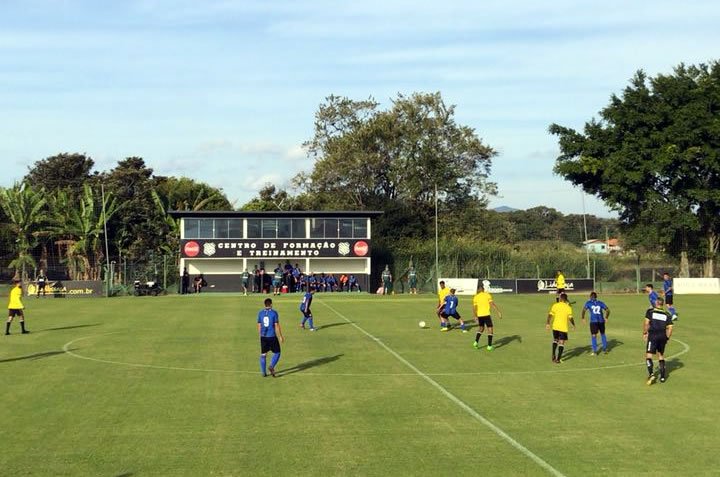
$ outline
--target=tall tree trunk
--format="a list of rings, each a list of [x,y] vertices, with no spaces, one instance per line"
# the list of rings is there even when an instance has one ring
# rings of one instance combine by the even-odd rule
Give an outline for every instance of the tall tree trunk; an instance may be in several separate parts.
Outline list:
[[[720,243],[720,237],[712,231],[707,232],[707,253],[704,265],[703,276],[709,278],[714,277],[714,258],[718,250],[718,246]]]
[[[683,278],[687,278],[690,276],[688,255],[686,250],[682,250],[680,257],[680,270],[678,276]]]

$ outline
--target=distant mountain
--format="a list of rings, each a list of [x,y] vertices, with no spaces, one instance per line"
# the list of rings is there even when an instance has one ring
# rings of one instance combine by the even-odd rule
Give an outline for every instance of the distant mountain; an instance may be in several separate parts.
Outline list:
[[[501,213],[513,212],[519,210],[519,209],[514,208],[507,206],[501,206],[490,209],[493,210],[493,211]]]

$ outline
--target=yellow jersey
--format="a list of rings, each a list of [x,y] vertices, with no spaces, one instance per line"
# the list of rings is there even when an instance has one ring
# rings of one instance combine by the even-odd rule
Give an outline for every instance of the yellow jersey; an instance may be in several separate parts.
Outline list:
[[[491,303],[493,302],[492,295],[489,293],[484,291],[476,294],[473,298],[473,308],[477,317],[491,316]]]
[[[552,318],[552,322],[551,325],[553,330],[564,332],[568,332],[570,319],[572,318],[572,309],[569,304],[563,302],[559,302],[552,305],[549,312]]]
[[[563,274],[558,274],[556,278],[556,288],[560,289],[564,289],[566,285],[565,280],[565,278]]]
[[[9,294],[9,298],[8,309],[23,309],[24,307],[22,301],[22,295],[23,291],[21,286],[16,286],[11,289]]]
[[[445,297],[450,294],[450,289],[447,287],[443,288],[438,289],[438,303],[439,305],[444,304]]]

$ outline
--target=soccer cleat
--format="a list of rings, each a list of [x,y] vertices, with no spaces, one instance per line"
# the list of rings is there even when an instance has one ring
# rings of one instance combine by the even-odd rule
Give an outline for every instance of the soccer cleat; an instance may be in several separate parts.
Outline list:
[[[664,383],[666,380],[666,378],[664,377],[660,377],[659,381],[660,383]]]
[[[609,352],[609,350],[608,349],[604,349],[603,352],[604,354],[608,354]]]
[[[443,327],[439,330],[442,332],[446,332],[449,331],[449,328],[447,327]]]
[[[596,356],[597,354],[594,350],[592,353],[591,351],[591,356]]]
[[[275,371],[274,367],[271,366],[268,368],[270,373],[272,377],[276,377]]]
[[[20,333],[24,334],[28,334],[31,333],[27,330],[24,330]]]
[[[673,314],[671,318],[673,322],[674,322],[678,320],[678,316],[677,314]]]
[[[646,383],[648,385],[652,385],[656,380],[657,379],[655,375],[653,374],[648,377]]]
[[[494,347],[490,345],[489,344],[486,348],[487,351],[493,351]]]
[[[563,360],[559,359],[556,359],[555,362],[556,364],[560,364],[563,363]]]
[[[479,346],[478,342],[473,342],[473,348],[478,349],[479,347]]]
[[[469,331],[466,329],[462,329],[462,333],[466,333]]]
[[[316,328],[312,327],[314,328],[310,328],[310,331],[314,332],[315,330],[316,332]]]

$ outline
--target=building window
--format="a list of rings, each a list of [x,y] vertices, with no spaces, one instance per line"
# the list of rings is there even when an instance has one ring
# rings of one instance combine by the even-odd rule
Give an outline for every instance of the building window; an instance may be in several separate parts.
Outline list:
[[[261,219],[247,219],[247,238],[261,238]]]
[[[306,219],[291,219],[292,238],[307,238],[306,231]]]
[[[361,218],[363,219],[353,219],[353,238],[368,238],[367,219]]]
[[[243,219],[228,219],[228,238],[243,238]]]
[[[199,237],[199,225],[197,219],[187,219],[187,218],[183,220],[184,228],[184,238],[188,239],[197,238]]]
[[[214,238],[214,219],[199,219],[199,229],[198,238]]]

